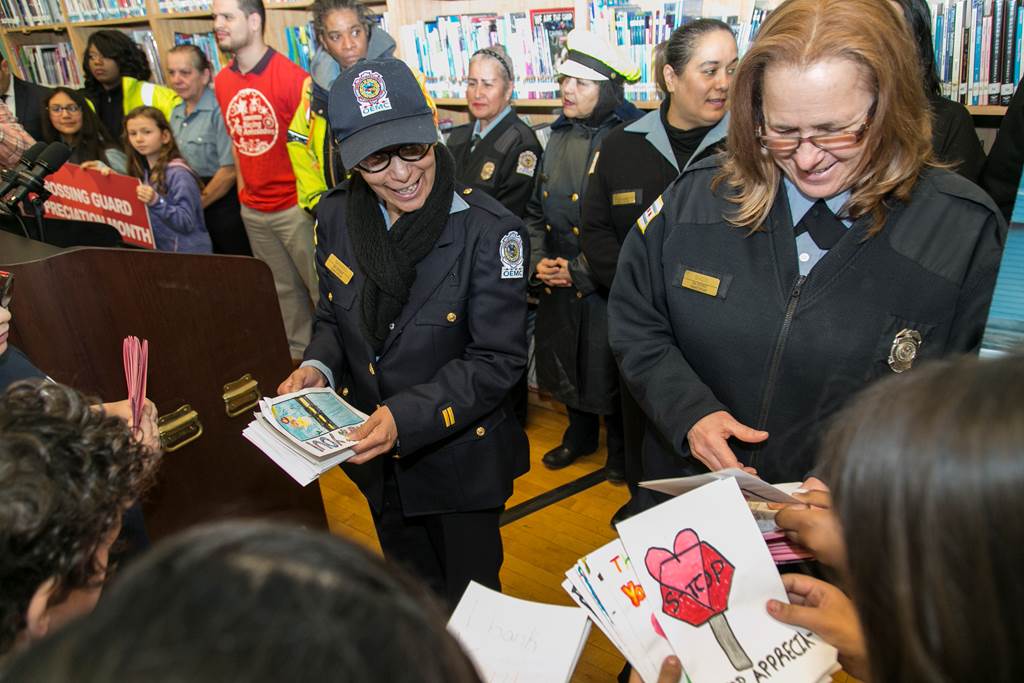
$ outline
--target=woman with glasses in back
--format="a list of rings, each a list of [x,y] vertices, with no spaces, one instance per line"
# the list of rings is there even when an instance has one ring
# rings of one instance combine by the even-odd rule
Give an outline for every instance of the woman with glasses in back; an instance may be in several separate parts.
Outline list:
[[[127,173],[127,156],[117,146],[95,112],[89,105],[86,99],[80,92],[62,86],[54,89],[43,102],[44,112],[42,126],[45,142],[61,141],[73,150],[69,163],[84,164],[88,162],[98,162],[122,174]]]
[[[456,182],[453,156],[436,139],[433,116],[412,72],[399,59],[363,60],[343,72],[331,88],[328,111],[331,127],[350,179],[325,193],[318,206],[316,261],[320,291],[313,335],[301,366],[279,386],[279,394],[329,385],[370,418],[352,434],[356,455],[341,466],[367,497],[384,555],[413,571],[454,607],[471,579],[500,591],[499,571],[503,555],[498,519],[516,478],[530,467],[527,435],[511,414],[509,392],[526,365],[526,265],[530,262],[523,223],[493,198]]]
[[[645,477],[653,479],[742,466],[773,482],[802,480],[812,471],[820,425],[862,387],[880,377],[910,370],[922,359],[978,349],[1007,228],[989,198],[972,183],[935,164],[931,142],[931,116],[920,81],[920,67],[909,30],[892,5],[871,0],[789,0],[767,20],[734,76],[726,154],[694,164],[643,214],[624,244],[609,300],[610,340],[624,375],[649,420],[643,451]]]

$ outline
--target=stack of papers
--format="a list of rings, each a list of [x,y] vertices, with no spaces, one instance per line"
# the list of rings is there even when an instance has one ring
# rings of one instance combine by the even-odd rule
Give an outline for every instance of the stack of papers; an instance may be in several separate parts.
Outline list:
[[[148,340],[141,340],[135,336],[128,336],[123,341],[123,364],[126,381],[127,394],[132,413],[132,431],[139,429],[147,390],[148,364]]]
[[[741,477],[712,477],[710,482],[616,525],[620,538],[581,559],[566,573],[565,589],[623,654],[645,682],[655,683],[662,660],[673,652],[680,660],[691,683],[768,680],[774,683],[805,683],[826,680],[837,668],[837,651],[811,632],[782,624],[768,615],[765,605],[770,598],[788,603],[786,592],[760,529],[740,489]]]
[[[471,582],[450,619],[448,628],[467,652],[485,683],[529,682],[548,683],[565,683],[569,681],[584,647],[590,630],[590,623],[586,612],[577,608],[536,603],[507,596]]]
[[[776,511],[769,509],[767,503],[781,503],[798,504],[802,502],[790,495],[801,490],[799,482],[776,484],[770,484],[739,469],[730,468],[688,477],[646,481],[639,484],[644,487],[674,496],[689,492],[709,483],[725,479],[734,479],[740,488],[762,533],[771,555],[777,565],[792,563],[813,558],[812,554],[802,547],[789,541],[774,521]]]
[[[366,420],[367,416],[346,402],[330,388],[313,388],[282,395],[276,398],[259,400],[260,410],[254,414],[255,419],[243,431],[243,435],[261,450],[297,482],[304,486],[317,479],[322,473],[353,456],[352,446],[357,443],[349,438],[350,433]]]

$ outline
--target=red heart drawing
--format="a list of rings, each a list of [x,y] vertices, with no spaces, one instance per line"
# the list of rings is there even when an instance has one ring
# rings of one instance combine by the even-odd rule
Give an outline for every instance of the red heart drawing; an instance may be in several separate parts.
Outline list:
[[[724,612],[727,608],[734,568],[712,545],[701,541],[693,529],[684,529],[677,534],[672,551],[662,548],[650,548],[645,556],[645,564],[649,572],[660,584],[663,601],[663,611],[668,615],[698,627],[716,614]]]

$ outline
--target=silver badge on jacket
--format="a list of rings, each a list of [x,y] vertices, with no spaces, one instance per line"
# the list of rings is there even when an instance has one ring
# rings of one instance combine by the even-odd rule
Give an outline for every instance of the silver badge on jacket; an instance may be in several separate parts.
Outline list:
[[[901,373],[911,368],[918,354],[922,341],[922,337],[918,331],[906,328],[897,333],[892,343],[888,360],[889,367],[896,373]]]

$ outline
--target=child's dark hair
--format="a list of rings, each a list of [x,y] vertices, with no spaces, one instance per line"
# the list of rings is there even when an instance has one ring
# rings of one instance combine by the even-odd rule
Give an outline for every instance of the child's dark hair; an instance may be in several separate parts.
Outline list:
[[[142,179],[148,169],[149,175],[149,182],[159,194],[167,193],[166,178],[166,172],[169,164],[176,159],[181,160],[196,179],[201,189],[202,182],[192,169],[187,165],[176,143],[173,133],[165,116],[159,109],[151,106],[138,106],[124,116],[124,124],[123,134],[125,141],[125,151],[129,160],[128,170],[129,174]],[[161,132],[166,131],[171,135],[169,141],[162,146],[160,154],[155,164],[151,168],[147,159],[133,148],[128,137],[127,127],[129,122],[137,118],[149,118],[155,123]]]

